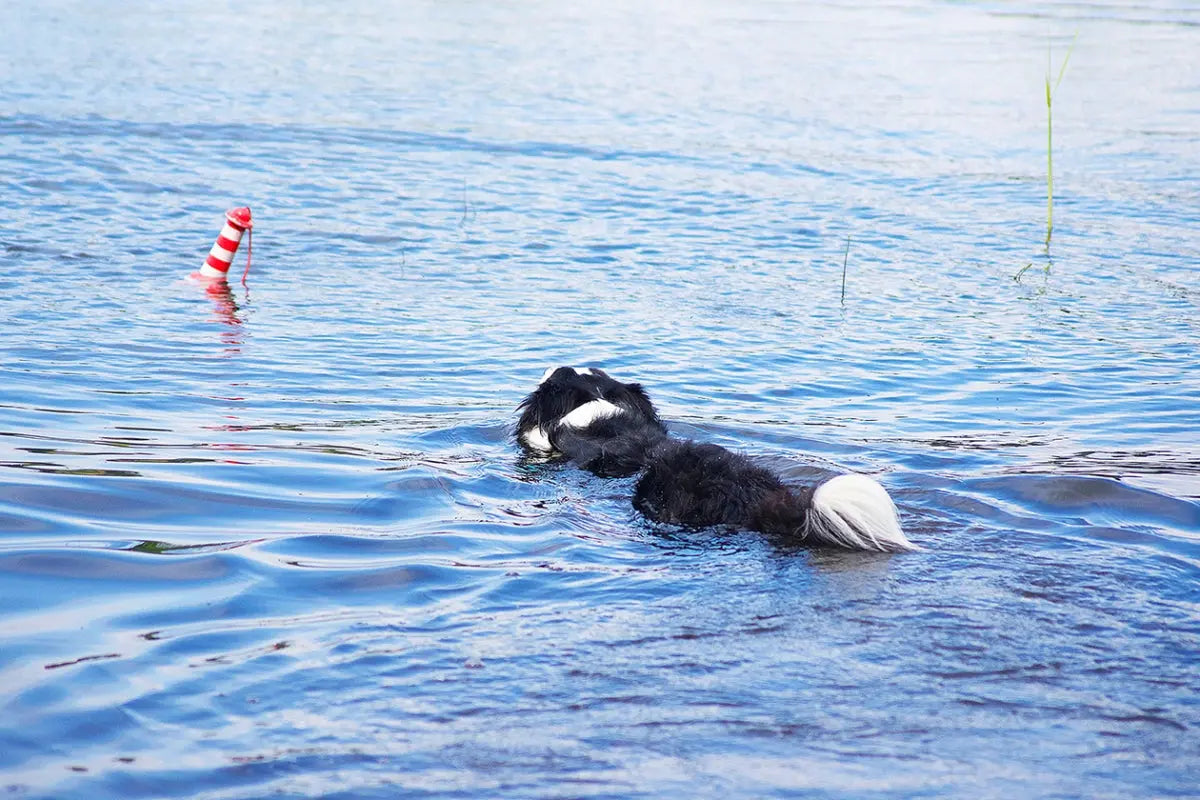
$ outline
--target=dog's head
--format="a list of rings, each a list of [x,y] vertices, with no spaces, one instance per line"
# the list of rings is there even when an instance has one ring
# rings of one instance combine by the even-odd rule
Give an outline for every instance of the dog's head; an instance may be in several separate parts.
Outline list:
[[[644,389],[637,383],[620,383],[598,368],[557,367],[548,369],[536,389],[517,407],[521,414],[517,426],[517,439],[532,449],[550,452],[556,449],[553,443],[555,431],[562,425],[577,430],[586,429],[598,420],[626,416],[661,427],[657,413]]]

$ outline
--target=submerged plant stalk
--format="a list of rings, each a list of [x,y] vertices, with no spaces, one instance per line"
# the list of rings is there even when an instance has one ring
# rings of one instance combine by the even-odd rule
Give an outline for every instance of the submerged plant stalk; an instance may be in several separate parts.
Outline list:
[[[1047,70],[1045,82],[1047,113],[1047,222],[1045,246],[1049,248],[1053,226],[1053,167],[1052,144],[1052,99],[1065,73],[1066,68],[1078,37],[1077,31],[1060,68],[1057,78],[1052,89],[1051,82],[1051,59],[1049,46],[1047,53]]]
[[[841,293],[841,304],[844,305],[845,297],[846,279],[846,275],[848,259],[848,253],[850,245],[850,237],[848,234],[844,256]]]
[[[1047,128],[1047,202],[1046,245],[1048,246],[1051,238],[1053,225],[1053,169],[1052,146],[1052,97],[1049,73],[1047,73],[1046,80]]]

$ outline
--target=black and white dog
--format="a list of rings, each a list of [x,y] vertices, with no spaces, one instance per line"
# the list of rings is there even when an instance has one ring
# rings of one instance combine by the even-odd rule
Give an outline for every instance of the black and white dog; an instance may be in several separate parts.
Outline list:
[[[560,453],[587,470],[605,477],[624,477],[640,473],[633,500],[634,506],[651,520],[694,527],[729,526],[783,536],[811,545],[830,545],[862,550],[897,551],[917,549],[902,533],[894,503],[880,484],[863,474],[840,475],[812,487],[789,487],[770,471],[720,446],[670,437],[644,389],[637,383],[621,383],[597,368],[549,368],[537,388],[520,404],[516,438],[526,447],[542,453]]]

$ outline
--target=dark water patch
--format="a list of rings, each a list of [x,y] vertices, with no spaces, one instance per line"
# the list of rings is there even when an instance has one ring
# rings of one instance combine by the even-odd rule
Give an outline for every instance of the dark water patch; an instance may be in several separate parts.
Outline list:
[[[996,494],[1005,500],[1019,503],[1035,511],[1093,524],[1140,523],[1177,530],[1200,538],[1200,505],[1130,486],[1114,480],[1096,477],[1027,475],[975,480],[969,483],[971,487]]]
[[[0,553],[0,570],[14,580],[23,579],[36,580],[52,576],[63,581],[96,581],[111,582],[117,585],[127,582],[134,586],[140,582],[194,583],[219,580],[231,574],[231,564],[217,557],[145,561],[139,558],[98,551],[90,552],[68,551],[19,552]]]
[[[392,148],[401,151],[455,152],[477,152],[488,155],[511,155],[544,158],[586,158],[599,161],[637,159],[677,161],[683,157],[671,153],[648,151],[599,150],[565,143],[478,141],[466,137],[441,135],[424,132],[386,131],[367,128],[311,128],[302,126],[225,124],[219,123],[192,124],[141,123],[92,115],[70,120],[41,118],[34,116],[16,116],[0,117],[0,135],[46,138],[91,138],[100,137],[115,139],[140,138],[183,142],[189,146],[204,142],[225,144],[243,142],[317,145],[321,147],[356,147],[363,146]],[[28,184],[40,189],[63,189],[43,180],[34,179]]]

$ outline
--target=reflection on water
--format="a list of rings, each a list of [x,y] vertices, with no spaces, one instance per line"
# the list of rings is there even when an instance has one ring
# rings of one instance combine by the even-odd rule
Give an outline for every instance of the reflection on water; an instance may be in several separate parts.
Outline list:
[[[1197,12],[1191,5],[787,4],[625,4],[581,8],[341,3],[225,8],[137,3],[92,10],[55,1],[10,9],[0,85],[0,249],[12,260],[0,283],[0,770],[13,797],[488,796],[1184,796],[1195,790],[1200,522],[1194,203],[1200,141]],[[630,508],[631,480],[603,480],[520,452],[511,441],[512,410],[548,365],[593,364],[644,383],[678,433],[748,451],[799,484],[848,468],[875,474],[894,496],[919,553],[894,556],[806,550],[727,530],[686,531],[650,524]],[[213,213],[245,204],[255,207],[258,259],[247,284],[194,284],[180,277],[208,251]],[[1079,42],[1055,100],[1055,231],[1045,252],[1045,52],[1062,53],[1077,31]]]
[[[238,355],[242,344],[242,320],[238,315],[239,307],[227,282],[209,282],[205,288],[205,292],[213,302],[214,314],[211,319],[225,326],[221,331],[221,340],[225,346],[225,353],[229,355]],[[249,298],[246,292],[246,303]]]

